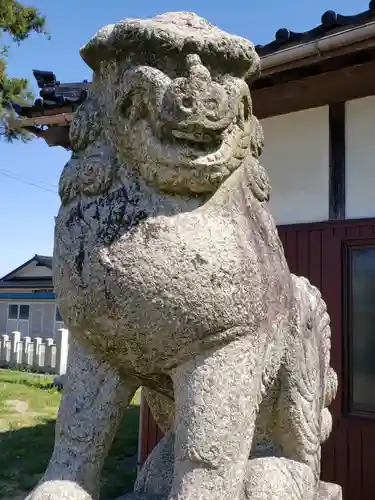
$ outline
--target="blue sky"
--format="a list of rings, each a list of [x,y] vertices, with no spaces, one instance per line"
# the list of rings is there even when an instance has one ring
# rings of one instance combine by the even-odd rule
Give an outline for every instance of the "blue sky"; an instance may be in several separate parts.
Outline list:
[[[134,1],[112,0],[65,0],[61,2],[54,0],[24,0],[47,16],[51,40],[38,36],[33,36],[21,45],[12,47],[9,58],[9,75],[32,79],[32,69],[53,70],[60,81],[79,81],[91,78],[90,71],[79,57],[79,48],[101,27],[128,17],[147,17],[170,11],[194,11],[227,31],[247,37],[257,44],[272,40],[275,32],[282,27],[297,31],[304,31],[319,24],[322,13],[327,10],[333,10],[346,15],[357,13],[368,8],[368,0],[316,0],[312,1],[290,0],[230,0],[160,0],[156,2],[149,0]],[[50,148],[40,139],[26,145],[17,143],[12,145],[0,143],[0,214],[1,228],[0,251],[0,277],[36,254],[52,255],[54,218],[60,205],[56,190],[61,169],[69,157],[69,153],[60,148]],[[9,174],[44,187],[44,189],[10,178]]]

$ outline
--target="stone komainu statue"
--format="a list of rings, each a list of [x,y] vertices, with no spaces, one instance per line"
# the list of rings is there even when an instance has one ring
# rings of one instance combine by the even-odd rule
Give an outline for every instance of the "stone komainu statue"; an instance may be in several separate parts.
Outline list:
[[[54,451],[42,481],[28,498],[35,500],[98,499],[101,468],[125,406],[142,385],[154,416],[166,435],[148,459],[128,499],[211,500],[309,500],[341,498],[340,488],[319,482],[321,442],[330,434],[331,421],[327,407],[336,394],[337,379],[329,364],[330,340],[329,318],[321,294],[304,279],[290,274],[268,203],[270,191],[267,175],[258,160],[263,148],[262,129],[253,114],[249,85],[259,74],[260,62],[252,44],[244,39],[227,34],[192,13],[170,13],[147,20],[128,20],[103,28],[80,52],[95,73],[88,99],[77,112],[70,131],[73,154],[62,173],[60,183],[61,207],[55,224],[54,277],[59,309],[72,335],[67,380],[57,421]]]

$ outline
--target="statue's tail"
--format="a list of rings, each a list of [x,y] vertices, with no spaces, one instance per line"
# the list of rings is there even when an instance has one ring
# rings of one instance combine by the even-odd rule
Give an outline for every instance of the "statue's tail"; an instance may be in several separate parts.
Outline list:
[[[320,472],[321,443],[326,440],[331,431],[332,421],[330,413],[327,407],[337,394],[337,378],[335,372],[330,366],[330,354],[331,340],[330,320],[325,303],[319,290],[306,279],[292,275],[294,287],[294,302],[292,316],[292,325],[285,356],[285,362],[281,371],[281,388],[278,408],[280,435],[283,456],[299,461],[310,466],[318,480]]]

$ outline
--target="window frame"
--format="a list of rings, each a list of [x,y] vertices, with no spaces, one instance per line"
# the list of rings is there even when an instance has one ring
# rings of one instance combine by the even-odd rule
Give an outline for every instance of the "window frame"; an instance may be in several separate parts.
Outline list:
[[[30,321],[31,311],[31,307],[29,303],[17,302],[8,302],[7,320],[14,321]],[[28,319],[20,318],[20,306],[24,306],[28,307]],[[11,306],[17,306],[17,317],[15,318],[10,318],[9,313]]]
[[[30,321],[31,311],[30,305],[28,304],[19,304],[18,309],[18,321]],[[28,309],[28,313],[27,318],[22,318],[20,317],[21,313],[21,307],[27,307]]]
[[[8,303],[7,320],[16,321],[18,321],[19,317],[19,304],[17,303]],[[10,315],[10,311],[13,305],[14,308],[14,306],[17,307],[17,312],[16,317],[11,317]]]
[[[375,249],[375,237],[373,238],[347,240],[342,242],[343,249],[342,296],[342,324],[343,342],[342,346],[343,358],[343,385],[342,389],[343,401],[343,412],[345,416],[355,418],[370,420],[375,420],[375,409],[359,409],[353,408],[353,328],[352,324],[353,320],[352,301],[352,277],[351,268],[353,251],[369,248]]]

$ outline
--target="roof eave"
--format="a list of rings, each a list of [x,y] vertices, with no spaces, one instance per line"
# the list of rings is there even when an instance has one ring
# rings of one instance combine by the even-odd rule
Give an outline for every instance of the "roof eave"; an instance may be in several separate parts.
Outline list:
[[[321,38],[291,46],[261,57],[262,76],[266,76],[284,70],[309,65],[319,60],[336,56],[339,51],[340,55],[361,50],[375,45],[375,20],[360,26],[356,26],[330,34]]]
[[[6,282],[0,282],[0,291],[9,290],[17,290],[21,289],[36,290],[40,289],[41,290],[49,289],[53,289],[53,281],[51,277],[51,280],[47,282],[43,283],[35,283],[31,284],[26,282],[18,283],[17,284]]]

